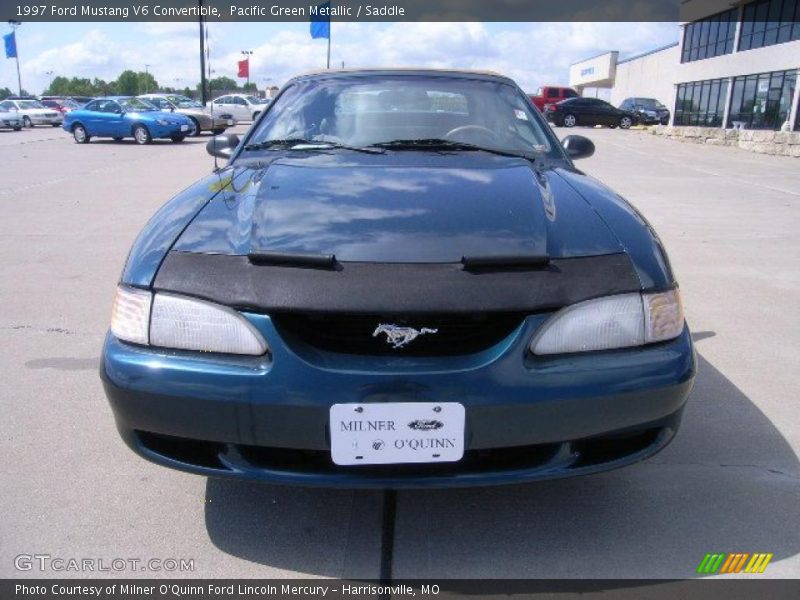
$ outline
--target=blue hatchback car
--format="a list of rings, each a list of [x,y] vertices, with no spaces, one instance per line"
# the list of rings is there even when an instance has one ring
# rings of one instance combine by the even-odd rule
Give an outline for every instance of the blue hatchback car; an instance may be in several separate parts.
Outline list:
[[[115,96],[94,99],[81,108],[65,114],[62,128],[71,133],[77,143],[89,143],[92,137],[103,137],[112,138],[117,141],[131,137],[139,144],[148,144],[155,138],[168,138],[177,143],[182,142],[193,130],[193,122],[182,114],[160,111],[157,107],[144,100],[135,97]]]
[[[241,141],[234,135],[219,135],[208,143],[209,152],[228,163],[165,203],[135,241],[118,285],[100,371],[121,437],[136,453],[159,464],[199,474],[303,485],[386,488],[514,483],[602,471],[642,460],[664,448],[675,435],[696,373],[696,360],[675,277],[661,242],[646,220],[619,195],[574,167],[573,160],[593,154],[592,141],[574,134],[560,142],[517,84],[501,75],[458,71],[368,70],[317,73],[293,78]]]

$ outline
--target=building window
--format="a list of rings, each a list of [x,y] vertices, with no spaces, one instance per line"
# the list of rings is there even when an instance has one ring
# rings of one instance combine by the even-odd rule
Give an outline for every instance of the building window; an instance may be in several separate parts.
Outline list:
[[[713,16],[687,24],[684,29],[684,35],[681,62],[689,62],[713,57],[731,53],[733,49],[737,22],[736,18],[738,9],[732,9]]]
[[[742,18],[742,27],[738,49],[740,51],[764,47],[800,39],[800,0],[760,0],[744,6]]]
[[[675,108],[674,124],[713,127],[720,127],[723,123],[724,111],[728,88],[728,79],[715,79],[679,84],[678,87]]]
[[[743,76],[734,78],[732,92],[731,105],[727,127],[733,127],[735,123],[742,123],[746,129],[767,129],[778,130],[788,119],[792,108],[797,76],[796,70],[784,71]],[[797,129],[796,123],[793,129]]]

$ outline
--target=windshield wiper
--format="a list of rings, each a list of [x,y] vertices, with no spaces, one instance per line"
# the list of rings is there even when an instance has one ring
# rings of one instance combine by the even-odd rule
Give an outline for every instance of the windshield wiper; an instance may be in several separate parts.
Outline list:
[[[421,138],[419,139],[400,139],[377,143],[370,146],[374,147],[397,150],[418,150],[416,149],[439,151],[480,151],[503,156],[522,158],[532,161],[535,160],[535,156],[531,154],[509,151],[491,148],[464,142],[460,142],[438,138]]]
[[[244,151],[261,150],[282,147],[287,147],[294,150],[316,150],[343,149],[372,154],[381,154],[385,153],[385,149],[374,147],[364,147],[352,146],[336,142],[307,140],[302,138],[288,138],[284,139],[279,139],[267,140],[246,145]]]

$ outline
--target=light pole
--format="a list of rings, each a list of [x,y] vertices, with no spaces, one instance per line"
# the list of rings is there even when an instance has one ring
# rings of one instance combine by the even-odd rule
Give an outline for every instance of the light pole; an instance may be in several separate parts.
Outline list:
[[[145,75],[146,73],[145,82],[145,94],[149,93],[149,70],[148,70],[150,65],[149,64],[145,64]]]
[[[240,53],[245,56],[245,59],[247,63],[247,81],[245,89],[247,90],[249,88],[250,78],[250,57],[254,52],[249,50],[244,50]]]
[[[20,70],[19,63],[18,51],[18,47],[16,43],[16,38],[15,34],[16,30],[21,24],[21,22],[16,20],[9,20],[8,23],[11,28],[14,39],[15,56],[17,73],[18,77],[18,93],[21,98],[22,94],[22,90]]]
[[[49,78],[48,92],[52,93],[52,77],[54,73],[54,71],[50,70],[45,73]]]

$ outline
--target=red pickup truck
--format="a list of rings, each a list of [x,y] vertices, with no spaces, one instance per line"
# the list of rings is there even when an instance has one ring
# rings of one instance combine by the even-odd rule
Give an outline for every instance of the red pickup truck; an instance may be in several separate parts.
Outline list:
[[[544,108],[546,104],[554,104],[568,98],[580,96],[575,90],[569,87],[557,86],[544,86],[539,88],[535,94],[530,96],[531,100],[540,111],[544,112]]]

